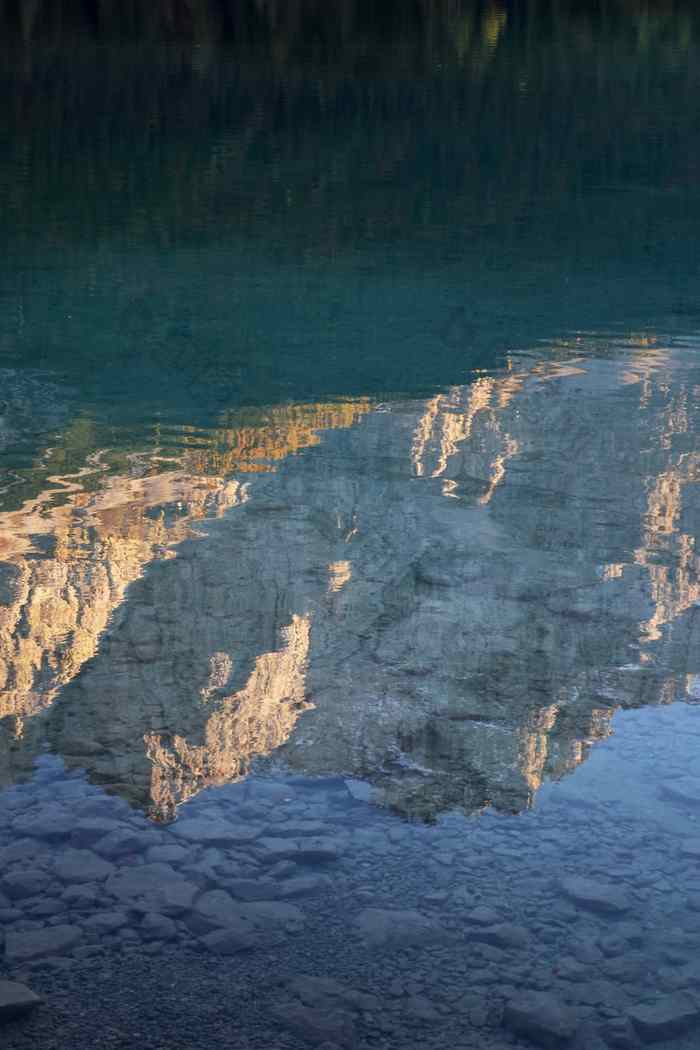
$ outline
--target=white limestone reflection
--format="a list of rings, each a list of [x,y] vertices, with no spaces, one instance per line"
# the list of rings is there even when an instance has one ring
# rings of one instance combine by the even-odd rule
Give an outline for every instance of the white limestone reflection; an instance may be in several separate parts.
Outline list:
[[[132,582],[94,656],[75,670],[32,733],[11,748],[10,767],[18,770],[42,733],[70,765],[85,766],[93,779],[164,819],[200,788],[243,777],[257,759],[308,773],[343,773],[372,780],[386,805],[428,818],[449,807],[472,811],[489,804],[514,811],[529,805],[544,779],[568,774],[607,733],[614,708],[696,698],[700,661],[693,610],[700,597],[696,551],[698,512],[695,393],[700,379],[696,349],[580,338],[540,355],[513,357],[508,368],[422,402],[394,402],[379,412],[350,410],[340,423],[316,428],[302,455],[274,456],[275,473],[241,472],[247,497],[176,545],[173,557],[153,563]],[[244,439],[248,449],[266,446],[263,432]]]

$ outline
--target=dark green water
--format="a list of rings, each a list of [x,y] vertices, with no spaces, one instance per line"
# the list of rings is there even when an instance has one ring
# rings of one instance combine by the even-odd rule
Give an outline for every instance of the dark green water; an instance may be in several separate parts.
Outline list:
[[[700,19],[692,4],[627,2],[240,3],[194,0],[159,4],[1,3],[0,258],[0,975],[36,986],[47,1004],[1,1031],[11,1049],[111,1047],[364,1050],[445,1049],[695,1050],[700,1023],[700,757],[700,444]]]

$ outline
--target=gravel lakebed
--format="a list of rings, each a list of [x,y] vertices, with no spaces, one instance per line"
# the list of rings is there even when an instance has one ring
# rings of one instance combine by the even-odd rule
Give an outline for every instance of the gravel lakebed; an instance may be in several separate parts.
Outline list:
[[[611,799],[556,787],[533,811],[513,817],[487,811],[472,819],[452,813],[433,825],[408,822],[372,805],[368,786],[341,778],[259,777],[207,792],[185,805],[173,825],[156,825],[45,755],[30,782],[4,791],[0,811],[0,981],[24,984],[42,998],[21,1017],[8,1018],[0,1001],[2,1044],[6,1048],[161,1047],[274,1047],[281,1048],[518,1047],[633,1048],[650,1044],[691,1050],[700,1030],[700,833],[695,829],[700,783],[694,768],[675,759],[638,812]],[[662,747],[663,720],[651,713],[638,731]],[[621,735],[616,762],[639,750],[639,741]],[[669,748],[678,726],[667,724]]]

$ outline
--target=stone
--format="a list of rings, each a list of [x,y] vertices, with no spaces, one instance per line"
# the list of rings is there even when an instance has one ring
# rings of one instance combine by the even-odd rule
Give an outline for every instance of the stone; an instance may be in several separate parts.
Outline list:
[[[199,891],[196,885],[183,879],[178,879],[163,884],[145,896],[144,903],[148,906],[169,917],[176,917],[184,914],[190,910],[196,896]]]
[[[143,854],[153,843],[153,837],[149,832],[122,828],[122,829],[110,832],[94,844],[93,849],[100,855],[109,859],[115,859],[130,853]]]
[[[493,909],[486,906],[480,905],[469,912],[466,916],[467,922],[479,925],[493,925],[500,922],[502,916]]]
[[[581,939],[576,939],[571,947],[573,956],[580,962],[587,965],[599,963],[603,957],[603,953],[593,940]]]
[[[72,833],[74,826],[74,820],[64,809],[58,806],[47,805],[33,808],[13,821],[13,831],[15,835],[24,836],[51,841],[57,841],[67,837]]]
[[[252,927],[242,925],[225,929],[216,929],[202,936],[200,940],[203,946],[214,954],[225,956],[233,955],[243,951],[251,950],[259,944],[258,940]]]
[[[2,878],[2,887],[7,896],[13,901],[28,898],[42,894],[48,887],[51,880],[45,872],[33,869],[24,871],[9,873]]]
[[[209,932],[218,927],[235,928],[242,933],[269,932],[301,928],[304,921],[303,913],[294,905],[270,901],[245,903],[233,900],[224,890],[212,890],[202,894],[196,902],[190,924],[195,926],[201,932]]]
[[[659,786],[659,794],[663,798],[684,804],[691,807],[700,807],[700,778],[692,777],[682,777],[677,779],[665,781]]]
[[[108,894],[127,906],[144,913],[154,911],[172,917],[181,915],[189,911],[195,898],[199,892],[199,888],[193,883],[186,880],[168,865],[161,863],[154,863],[128,868],[123,868],[108,879],[105,888]]]
[[[421,994],[415,994],[408,997],[405,1001],[403,1005],[404,1010],[413,1018],[426,1022],[435,1021],[440,1019],[440,1015],[431,1001],[425,996]]]
[[[143,918],[139,931],[145,939],[162,941],[166,942],[175,939],[177,935],[177,927],[174,921],[169,917],[156,913],[147,913]]]
[[[55,864],[55,872],[62,881],[68,883],[98,883],[104,881],[116,871],[114,865],[96,855],[92,851],[84,849],[69,849],[60,854]]]
[[[261,779],[250,779],[247,785],[247,792],[250,798],[265,800],[269,802],[284,802],[289,800],[294,796],[295,792],[294,788],[288,784],[277,781]],[[230,785],[229,788],[237,788],[239,785]]]
[[[552,969],[553,974],[561,980],[565,980],[575,982],[578,984],[583,981],[587,972],[587,967],[582,963],[570,956],[565,956],[557,960]]]
[[[22,983],[4,980],[0,980],[0,1024],[27,1014],[38,1007],[42,1001],[39,996]]]
[[[63,913],[66,909],[65,902],[60,899],[52,898],[42,900],[27,909],[27,913],[34,918],[48,918]]]
[[[98,888],[95,884],[76,884],[68,887],[62,895],[62,900],[70,907],[80,908],[82,907],[86,908],[95,904],[100,896]]]
[[[571,1042],[576,1032],[576,1017],[573,1012],[546,993],[540,992],[528,992],[515,997],[506,1004],[503,1015],[503,1024],[517,1036],[524,1037],[547,1050],[557,1050]]]
[[[340,840],[326,836],[320,836],[303,840],[299,844],[300,853],[298,859],[303,863],[326,863],[338,860],[343,852],[343,844]]]
[[[279,896],[283,898],[292,898],[312,895],[330,886],[331,882],[327,876],[319,875],[309,875],[286,879],[279,885],[278,892]]]
[[[256,843],[256,847],[260,852],[261,859],[266,863],[271,864],[286,860],[297,860],[299,851],[295,841],[281,837],[277,838],[273,837],[261,837]]]
[[[650,972],[653,965],[648,957],[639,952],[628,951],[623,955],[612,958],[606,959],[599,965],[600,972],[615,982],[627,983],[644,980]]]
[[[525,948],[530,938],[526,929],[509,923],[503,923],[492,927],[479,927],[469,933],[469,940],[491,945],[502,950]]]
[[[111,833],[123,829],[118,821],[105,817],[86,817],[77,821],[72,831],[72,840],[78,847],[83,848],[91,846]]]
[[[272,900],[280,893],[280,885],[271,879],[231,879],[226,884],[226,888],[234,898],[245,901]]]
[[[560,886],[564,894],[578,906],[599,914],[611,916],[620,915],[629,910],[630,905],[624,893],[610,884],[578,876],[563,879]]]
[[[470,1009],[468,1013],[469,1022],[474,1028],[479,1028],[487,1026],[489,1019],[489,1010],[483,1003]]]
[[[454,864],[456,853],[452,850],[437,850],[432,853],[431,858],[432,861],[443,867],[450,867]]]
[[[60,955],[69,951],[82,940],[83,933],[79,926],[68,925],[56,925],[35,930],[17,931],[8,931],[5,938],[5,953],[8,963],[21,963],[45,956]]]
[[[190,850],[183,846],[174,843],[154,846],[149,848],[146,854],[146,862],[159,862],[171,864],[176,864],[184,862],[190,855]]]
[[[106,881],[106,891],[109,895],[125,902],[132,902],[141,898],[150,898],[158,894],[165,885],[172,882],[184,882],[181,875],[175,872],[169,865],[161,863],[153,863],[132,867],[125,867],[120,869]],[[197,889],[192,886],[192,897]]]
[[[351,1047],[355,1041],[355,1031],[351,1015],[339,1010],[319,1010],[297,1002],[286,1004],[279,1004],[273,1008],[273,1012],[281,1024],[305,1041],[314,1045],[321,1045],[329,1041],[340,1047]]]
[[[173,834],[188,841],[208,845],[224,845],[243,844],[253,841],[261,835],[262,829],[259,825],[232,822],[207,818],[191,817],[177,821],[170,829]]]
[[[271,833],[273,837],[292,838],[303,838],[311,836],[322,836],[327,829],[326,824],[320,821],[315,821],[311,820],[303,821],[286,820],[275,824],[270,827],[265,829],[266,833]]]
[[[677,993],[657,999],[654,1003],[639,1005],[629,1011],[629,1017],[635,1030],[644,1043],[649,1043],[673,1039],[686,1033],[700,1030],[700,1004],[685,993]]]
[[[368,803],[372,802],[378,794],[376,788],[367,782],[355,779],[346,779],[344,783],[349,793],[356,801]]]
[[[451,938],[448,931],[438,923],[417,911],[393,909],[365,908],[359,914],[356,921],[360,933],[369,947],[377,948],[392,947],[421,946],[437,942],[444,942]]]
[[[440,907],[448,901],[449,897],[449,893],[446,891],[433,891],[425,894],[422,899],[425,904],[429,906]]]
[[[332,978],[301,975],[287,980],[286,986],[289,991],[307,1005],[317,1008],[329,1009],[341,1004],[346,1008],[356,1011],[373,1012],[381,1009],[381,1002],[376,996],[353,989]]]
[[[99,912],[83,921],[84,928],[95,931],[99,933],[111,933],[121,929],[128,924],[128,917],[123,911],[107,911],[103,912]]]
[[[52,860],[52,855],[49,848],[46,844],[28,838],[24,838],[14,842],[10,845],[0,848],[0,871],[16,862],[25,863],[33,863],[37,866],[49,866]]]
[[[291,860],[297,863],[328,863],[338,860],[342,853],[342,845],[338,840],[325,836],[317,836],[304,839],[296,839],[280,837],[262,837],[256,842],[256,846],[260,851],[260,857],[263,862],[271,864],[283,860]]]
[[[601,1027],[601,1034],[607,1045],[617,1050],[635,1050],[639,1045],[639,1041],[628,1018],[620,1017],[613,1017],[607,1019]]]

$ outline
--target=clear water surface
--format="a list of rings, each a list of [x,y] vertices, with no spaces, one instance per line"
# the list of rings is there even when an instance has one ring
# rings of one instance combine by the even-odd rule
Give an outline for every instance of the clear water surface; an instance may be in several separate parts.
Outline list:
[[[697,1047],[700,1030],[700,252],[700,22],[691,5],[609,4],[596,14],[568,5],[476,3],[334,11],[242,4],[235,14],[214,3],[155,7],[151,21],[104,6],[88,17],[71,5],[5,17],[0,190],[0,977],[25,980],[46,998],[39,1012],[2,1028],[7,1047],[92,1047],[97,1028],[106,1047],[374,1048]]]

